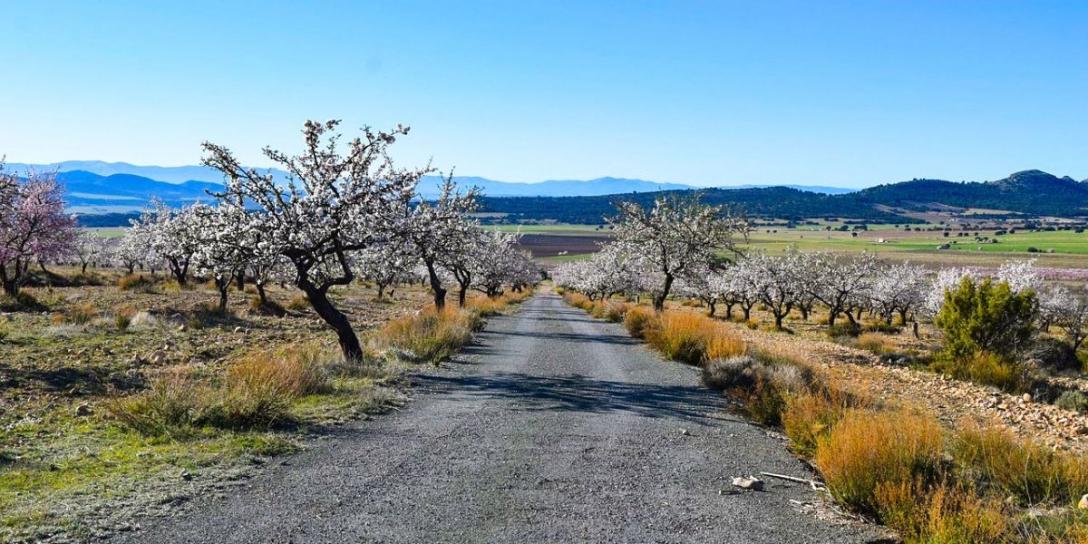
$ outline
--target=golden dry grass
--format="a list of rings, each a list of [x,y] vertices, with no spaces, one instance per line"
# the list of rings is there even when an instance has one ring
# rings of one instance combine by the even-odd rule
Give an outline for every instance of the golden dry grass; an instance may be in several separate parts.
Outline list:
[[[850,410],[828,435],[818,441],[814,461],[824,477],[829,490],[836,499],[856,510],[877,515],[881,508],[876,495],[877,486],[912,482],[935,471],[940,461],[943,447],[943,432],[938,422],[931,417],[903,410],[889,411]]]

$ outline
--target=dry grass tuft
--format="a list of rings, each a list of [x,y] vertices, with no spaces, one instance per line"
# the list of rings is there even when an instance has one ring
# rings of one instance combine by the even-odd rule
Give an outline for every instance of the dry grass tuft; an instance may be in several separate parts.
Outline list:
[[[854,342],[856,347],[873,353],[878,355],[894,351],[895,347],[894,343],[882,334],[874,332],[867,332],[859,335]]]
[[[643,336],[649,344],[663,354],[666,358],[694,365],[700,365],[713,356],[730,357],[744,353],[745,347],[743,341],[720,323],[702,315],[689,312],[664,312],[643,329]]]
[[[984,428],[975,424],[964,425],[952,443],[952,453],[957,465],[963,473],[975,478],[982,487],[1005,496],[1014,497],[1021,505],[1033,505],[1043,503],[1067,504],[1077,500],[1088,488],[1088,457],[1053,450],[1038,444],[1019,439],[1006,430],[992,427]]]
[[[629,309],[625,314],[623,322],[624,326],[630,335],[635,338],[644,338],[648,328],[652,326],[657,319],[657,315],[652,308],[644,306],[636,306]]]
[[[482,324],[478,316],[473,312],[448,308],[440,313],[432,308],[412,315],[393,320],[386,324],[376,335],[377,342],[384,347],[397,350],[412,362],[428,362],[436,364],[449,357],[471,341],[473,332],[479,328]]]
[[[54,314],[51,319],[54,325],[59,325],[65,324],[76,325],[85,325],[92,322],[99,314],[95,306],[85,302],[72,305],[66,308],[63,313]]]
[[[824,477],[830,492],[839,501],[858,511],[878,516],[881,506],[876,493],[879,486],[898,485],[932,477],[940,463],[943,444],[943,434],[939,424],[934,418],[903,410],[889,411],[851,410],[817,445],[814,460]]]

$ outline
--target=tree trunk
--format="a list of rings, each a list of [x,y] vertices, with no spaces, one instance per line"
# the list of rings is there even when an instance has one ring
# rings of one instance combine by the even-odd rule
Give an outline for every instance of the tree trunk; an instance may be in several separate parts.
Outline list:
[[[708,302],[708,307],[707,316],[712,318],[715,314],[716,307],[716,303],[715,301],[712,301]]]
[[[735,303],[726,303],[726,313],[725,317],[728,321],[733,319],[733,308]]]
[[[653,306],[655,310],[659,312],[664,310],[664,305],[667,298],[673,282],[673,277],[670,273],[665,275],[665,280],[662,291],[654,296]]]
[[[225,277],[215,279],[216,286],[219,293],[218,311],[221,313],[226,313],[228,300],[228,292],[231,282],[231,276],[223,276]]]
[[[460,308],[464,308],[466,303],[466,298],[468,289],[466,285],[462,284],[459,286],[458,299]]]
[[[432,262],[425,263],[428,271],[428,277],[433,294],[435,307],[440,311],[445,308],[445,299],[447,290],[443,287]]]
[[[383,283],[379,283],[375,283],[377,290],[377,300],[383,300],[384,294],[385,286]]]
[[[265,306],[268,302],[267,297],[264,287],[263,282],[259,281],[255,281],[255,288],[256,288],[261,306]]]
[[[298,286],[306,295],[316,313],[336,332],[343,357],[347,361],[356,361],[363,359],[363,352],[359,341],[347,317],[334,306],[327,296],[325,291],[306,282],[300,282]]]
[[[237,273],[235,280],[237,285],[237,289],[240,291],[244,291],[245,287],[245,273],[244,269]]]
[[[782,322],[785,315],[774,311],[775,329],[778,330],[783,330]]]
[[[749,321],[750,320],[751,306],[746,305],[742,307],[743,311],[743,318],[745,322]]]
[[[87,267],[88,267],[88,263],[82,263],[81,266],[81,273],[82,275],[86,275]]]
[[[833,309],[829,309],[828,322],[828,327],[834,327],[838,312]]]

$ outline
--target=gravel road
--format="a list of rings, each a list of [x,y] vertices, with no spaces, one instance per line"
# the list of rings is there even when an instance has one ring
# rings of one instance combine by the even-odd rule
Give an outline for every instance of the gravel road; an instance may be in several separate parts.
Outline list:
[[[143,530],[118,536],[117,542],[257,543],[272,542],[871,542],[883,535],[870,527],[819,520],[793,501],[810,502],[817,499],[807,485],[768,481],[764,492],[734,491],[730,479],[763,471],[808,476],[805,467],[787,452],[782,441],[722,410],[720,397],[700,386],[696,369],[664,361],[628,337],[621,326],[597,321],[546,292],[525,303],[515,315],[493,317],[474,345],[448,365],[415,376],[414,400],[400,412],[361,423],[262,474],[224,499],[201,498],[177,517],[142,521]]]

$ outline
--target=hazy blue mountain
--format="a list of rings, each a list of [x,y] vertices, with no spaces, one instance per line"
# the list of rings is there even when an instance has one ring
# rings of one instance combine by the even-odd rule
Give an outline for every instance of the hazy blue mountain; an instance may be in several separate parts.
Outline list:
[[[488,196],[597,196],[601,195],[691,189],[691,185],[635,179],[605,177],[589,180],[551,180],[529,183],[506,182],[479,177],[460,176],[454,178],[461,187],[477,186]],[[45,172],[55,171],[62,172],[80,171],[105,176],[124,174],[175,184],[193,181],[222,183],[222,175],[214,169],[197,165],[168,167],[135,165],[125,162],[84,161],[64,161],[58,163],[30,165],[19,163],[7,163],[6,169],[20,173],[30,168]],[[854,190],[839,187],[792,185],[729,185],[721,188],[730,189],[757,188],[779,186],[794,188],[799,190],[827,194],[844,194]],[[441,183],[441,177],[427,176],[421,184],[419,189],[424,196],[437,196]],[[278,181],[286,181],[286,172],[274,169],[263,169],[273,173]]]
[[[119,174],[126,174],[168,183],[178,184],[190,181],[199,181],[217,183],[222,183],[223,177],[219,171],[212,168],[197,165],[177,166],[168,167],[151,165],[147,166],[136,165],[125,162],[90,161],[65,161],[56,163],[40,164],[6,163],[6,169],[20,173],[30,168],[40,172],[48,172],[55,171],[59,172],[82,171],[104,176],[109,176]],[[278,179],[285,179],[286,175],[283,171],[272,169]],[[269,169],[257,169],[263,171]]]
[[[64,185],[70,210],[76,213],[87,214],[120,213],[140,210],[155,197],[172,206],[182,206],[198,201],[211,201],[207,192],[223,189],[221,184],[190,180],[179,183],[167,183],[129,174],[114,174],[105,176],[85,171],[77,170],[57,173],[58,181]]]

